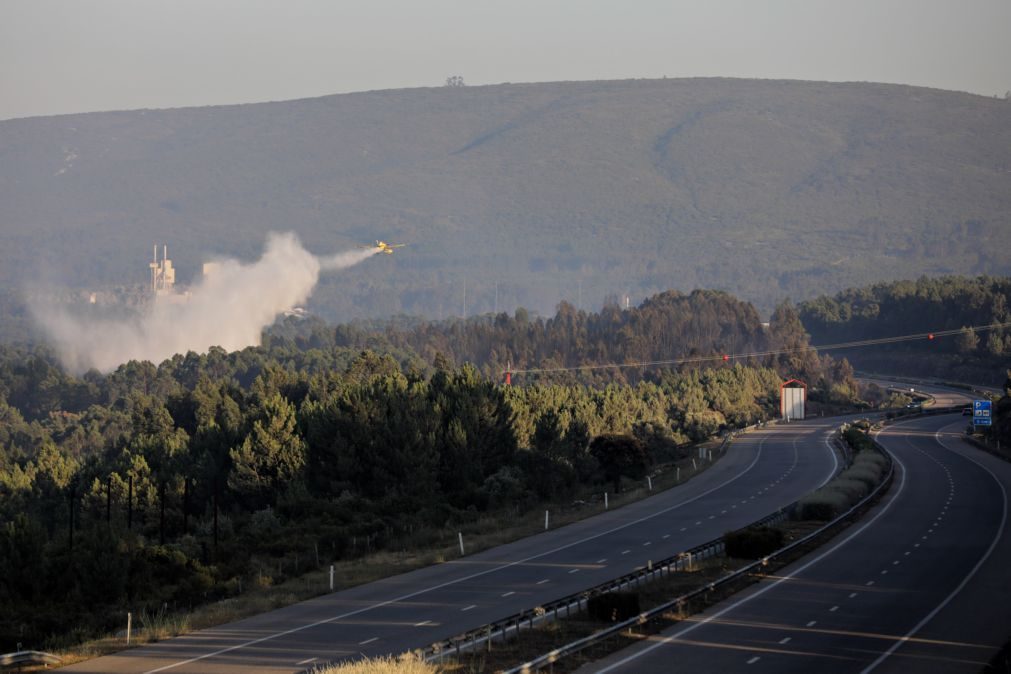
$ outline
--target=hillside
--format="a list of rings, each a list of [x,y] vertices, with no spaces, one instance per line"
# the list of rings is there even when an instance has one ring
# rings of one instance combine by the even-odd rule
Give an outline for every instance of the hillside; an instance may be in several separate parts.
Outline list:
[[[323,279],[309,307],[332,321],[405,312],[438,317],[523,306],[548,313],[560,299],[597,309],[606,297],[629,294],[633,303],[665,289],[722,288],[756,303],[764,312],[785,295],[797,300],[873,281],[931,274],[1011,274],[1011,102],[967,94],[895,85],[708,79],[527,84],[379,91],[275,103],[73,115],[0,121],[0,295],[3,339],[22,336],[21,288],[41,282],[92,289],[145,282],[151,243],[164,241],[185,283],[212,253],[255,259],[270,230],[294,230],[312,252],[327,253],[380,239],[408,242],[408,248]]]

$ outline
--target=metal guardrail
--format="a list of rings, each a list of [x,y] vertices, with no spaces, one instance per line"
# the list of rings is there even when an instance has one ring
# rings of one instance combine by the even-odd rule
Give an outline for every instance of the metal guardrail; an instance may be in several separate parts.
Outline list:
[[[49,653],[31,650],[21,650],[16,652],[4,654],[0,654],[0,666],[25,665],[43,664],[44,665],[54,665],[59,664],[63,661],[60,657]]]
[[[433,644],[419,651],[420,655],[428,662],[434,662],[451,655],[457,655],[498,639],[504,641],[511,635],[518,634],[521,629],[530,628],[544,620],[568,616],[585,609],[592,597],[633,587],[638,587],[659,577],[692,568],[695,563],[724,553],[724,541],[719,537],[651,564],[645,567],[581,591],[521,612]],[[794,502],[760,519],[748,526],[770,525],[786,520]],[[727,432],[719,449],[723,453],[735,437],[750,430],[777,423],[770,421]]]
[[[812,540],[853,517],[874,498],[878,496],[891,482],[894,474],[894,465],[889,454],[875,442],[882,454],[889,458],[889,469],[884,479],[860,501],[845,512],[815,531],[769,555],[702,587],[685,594],[638,615],[568,644],[512,669],[506,670],[505,674],[527,674],[551,665],[562,658],[579,652],[605,639],[610,638],[628,629],[643,625],[659,617],[672,609],[678,609],[690,600],[750,574],[756,569],[766,566],[768,562],[799,548]]]

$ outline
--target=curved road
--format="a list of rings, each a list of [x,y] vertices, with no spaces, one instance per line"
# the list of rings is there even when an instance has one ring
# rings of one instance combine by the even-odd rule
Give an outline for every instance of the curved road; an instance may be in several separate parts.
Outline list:
[[[896,458],[897,472],[892,491],[855,525],[822,548],[783,570],[777,578],[765,581],[655,638],[580,670],[590,672],[740,671],[745,672],[978,672],[1011,633],[1011,575],[1007,571],[1011,540],[1004,532],[1008,510],[1007,485],[1011,485],[1011,465],[964,443],[959,437],[968,420],[958,414],[903,421],[886,428],[878,439]]]
[[[641,501],[562,528],[456,560],[321,597],[244,620],[75,665],[66,669],[85,672],[296,672],[319,663],[357,656],[400,652],[426,645],[597,584],[717,537],[776,510],[825,482],[838,468],[837,458],[825,440],[841,421],[837,417],[770,427],[742,435],[712,468],[684,484]]]

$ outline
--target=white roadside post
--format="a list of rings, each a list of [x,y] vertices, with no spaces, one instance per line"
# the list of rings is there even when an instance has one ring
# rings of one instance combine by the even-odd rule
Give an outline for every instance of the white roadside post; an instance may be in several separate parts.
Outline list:
[[[548,530],[549,526],[549,511],[545,509],[544,526],[545,530]]]
[[[679,465],[676,469],[676,482],[680,482],[680,467]]]
[[[608,494],[606,491],[604,494],[604,502],[605,510],[609,509],[608,508]]]
[[[651,481],[651,476],[647,476],[648,486],[649,491],[651,491],[653,490],[652,479]]]
[[[333,564],[331,564],[329,570],[329,588],[331,592],[334,590],[334,575],[335,569]]]
[[[131,639],[132,619],[132,614],[128,611],[127,617],[126,644],[129,647]]]
[[[463,541],[462,532],[458,532],[459,544],[460,552],[461,556],[465,555],[464,549],[464,545]]]

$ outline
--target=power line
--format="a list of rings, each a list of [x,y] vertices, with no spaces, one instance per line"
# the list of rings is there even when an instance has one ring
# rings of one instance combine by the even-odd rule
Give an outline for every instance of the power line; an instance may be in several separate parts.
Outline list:
[[[964,328],[934,331],[822,345],[811,345],[789,349],[780,349],[734,354],[711,355],[698,357],[619,363],[594,364],[540,368],[514,369],[503,371],[503,373],[518,374],[546,373],[608,369],[637,368],[666,365],[679,365],[721,361],[726,362],[762,357],[819,351],[846,349],[921,340],[957,335],[968,329],[977,333],[997,329],[1011,327],[1011,321]]]

